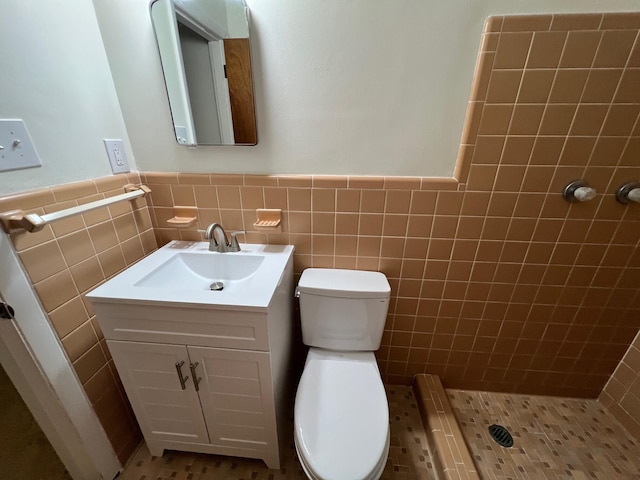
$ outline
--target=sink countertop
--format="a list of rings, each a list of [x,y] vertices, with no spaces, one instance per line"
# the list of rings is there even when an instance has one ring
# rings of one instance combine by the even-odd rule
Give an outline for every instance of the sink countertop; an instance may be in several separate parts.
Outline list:
[[[209,242],[172,241],[112,278],[86,295],[93,302],[119,303],[157,305],[159,304],[228,310],[259,311],[266,311],[281,280],[288,261],[293,256],[294,246],[288,245],[241,244],[241,252],[222,253],[208,251]],[[151,274],[158,271],[175,256],[184,253],[208,256],[214,255],[235,256],[260,256],[264,258],[258,270],[246,281],[246,285],[240,290],[215,291],[177,286],[165,287],[139,285]]]

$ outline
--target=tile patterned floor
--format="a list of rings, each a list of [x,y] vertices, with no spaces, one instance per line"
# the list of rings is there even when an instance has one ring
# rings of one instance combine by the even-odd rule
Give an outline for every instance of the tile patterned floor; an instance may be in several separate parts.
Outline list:
[[[257,460],[169,451],[161,457],[152,457],[144,444],[134,455],[118,479],[127,480],[229,480],[235,479],[268,480],[301,479],[306,478],[298,461],[293,442],[284,449],[281,470],[269,470],[262,461]],[[429,455],[426,436],[413,394],[410,387],[392,385],[386,387],[390,412],[391,443],[389,457],[382,479],[405,480],[429,480],[435,478]]]
[[[633,439],[611,415],[596,400],[574,399],[553,397],[518,395],[456,390],[447,390],[454,411],[482,478],[487,480],[524,479],[530,480],[577,479],[595,479],[616,480],[640,478],[640,442]],[[495,423],[507,427],[513,436],[515,445],[511,448],[501,447],[489,437],[488,426]]]

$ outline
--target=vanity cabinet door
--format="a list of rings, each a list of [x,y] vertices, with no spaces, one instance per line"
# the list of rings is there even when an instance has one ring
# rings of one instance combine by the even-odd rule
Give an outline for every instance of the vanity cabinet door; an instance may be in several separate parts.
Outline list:
[[[107,341],[119,374],[150,450],[154,451],[154,443],[167,441],[208,444],[209,440],[207,429],[201,411],[198,394],[194,388],[186,346],[119,341]],[[188,377],[183,390],[175,364],[183,362],[181,369],[183,378]]]
[[[188,346],[189,357],[199,365],[194,370],[201,379],[199,385],[200,399],[212,444],[216,445],[256,450],[269,450],[277,447],[277,434],[272,379],[270,367],[269,352],[260,352]]]

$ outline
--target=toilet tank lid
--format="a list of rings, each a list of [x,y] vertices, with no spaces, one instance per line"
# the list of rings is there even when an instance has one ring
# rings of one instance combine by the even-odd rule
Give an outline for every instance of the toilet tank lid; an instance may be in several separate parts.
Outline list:
[[[304,270],[298,283],[297,292],[338,297],[361,298],[388,298],[390,294],[390,285],[385,275],[379,272],[341,269],[309,268]]]

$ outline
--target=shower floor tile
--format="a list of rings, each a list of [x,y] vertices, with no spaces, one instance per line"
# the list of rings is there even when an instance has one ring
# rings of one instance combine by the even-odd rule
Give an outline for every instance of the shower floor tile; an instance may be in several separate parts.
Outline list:
[[[293,442],[293,432],[290,433],[291,442],[283,450],[280,470],[270,470],[259,460],[171,451],[166,451],[162,457],[152,457],[144,443],[129,461],[119,479],[126,480],[231,480],[238,479],[267,480],[302,479],[306,478],[297,459]],[[411,387],[391,385],[385,387],[389,403],[391,435],[389,457],[382,478],[398,480],[426,480],[435,479],[428,448],[426,435]]]
[[[448,389],[448,394],[454,411],[482,479],[617,479],[640,479],[640,445],[604,408],[597,400],[577,399],[468,391]],[[506,427],[513,436],[514,444],[511,448],[500,447],[489,435],[488,428],[492,423]]]

